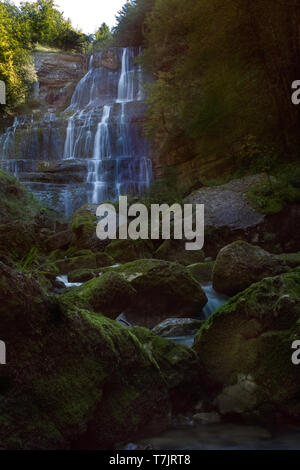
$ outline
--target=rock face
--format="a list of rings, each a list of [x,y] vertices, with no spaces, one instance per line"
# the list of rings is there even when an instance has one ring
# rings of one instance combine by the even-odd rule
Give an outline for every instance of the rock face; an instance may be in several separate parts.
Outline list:
[[[110,49],[105,51],[100,55],[95,54],[93,61],[93,66],[97,68],[102,66],[114,72],[118,70],[119,69],[121,64],[119,59],[118,54],[116,54],[114,50]]]
[[[83,77],[87,70],[87,60],[86,56],[80,54],[54,53],[42,53],[34,53],[34,60],[39,84],[38,97],[46,102],[53,109],[65,109],[68,105],[73,91],[78,81]]]
[[[194,348],[200,359],[204,382],[210,391],[211,398],[216,397],[219,411],[224,414],[252,412],[259,414],[270,408],[275,418],[278,412],[281,417],[294,418],[290,413],[299,396],[300,388],[300,368],[292,364],[292,342],[300,337],[299,325],[300,311],[300,275],[296,272],[291,272],[282,275],[266,279],[252,286],[232,299],[209,319],[204,323],[195,339]]]
[[[135,327],[130,329],[137,337],[145,349],[157,363],[159,366],[168,388],[173,412],[183,412],[191,408],[201,396],[201,390],[200,377],[197,365],[197,357],[192,349],[182,345],[177,345],[171,341],[159,337],[155,335],[149,330],[139,327]]]
[[[63,449],[78,448],[107,449],[124,440],[132,439],[149,431],[157,432],[167,425],[169,413],[168,389],[157,364],[131,332],[117,323],[72,304],[62,303],[58,304],[55,298],[47,296],[31,277],[19,274],[0,263],[0,297],[6,301],[0,304],[1,330],[1,339],[6,342],[8,365],[0,368],[0,440],[2,449]]]
[[[255,282],[259,281],[266,277],[273,276],[290,270],[284,261],[265,251],[259,247],[251,245],[243,241],[237,241],[223,248],[218,255],[213,272],[213,286],[216,291],[231,296],[245,289]]]
[[[134,303],[126,312],[126,317],[131,323],[152,328],[160,322],[169,317],[171,312],[176,317],[190,317],[197,313],[200,313],[202,309],[207,302],[207,298],[200,285],[188,272],[184,267],[176,263],[171,263],[164,261],[149,259],[137,261],[123,265],[113,270],[125,278],[137,292]]]

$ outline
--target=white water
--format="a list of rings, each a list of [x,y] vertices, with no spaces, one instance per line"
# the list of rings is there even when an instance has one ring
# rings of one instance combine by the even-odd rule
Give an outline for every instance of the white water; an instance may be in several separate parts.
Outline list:
[[[64,284],[66,288],[77,287],[79,287],[83,284],[81,283],[70,283],[68,280],[68,276],[66,275],[61,275],[56,278],[56,280]]]
[[[226,296],[222,294],[218,293],[213,289],[212,285],[209,285],[205,286],[201,286],[204,291],[208,299],[208,301],[202,311],[203,314],[206,319],[210,317],[215,311],[227,302],[229,298]]]

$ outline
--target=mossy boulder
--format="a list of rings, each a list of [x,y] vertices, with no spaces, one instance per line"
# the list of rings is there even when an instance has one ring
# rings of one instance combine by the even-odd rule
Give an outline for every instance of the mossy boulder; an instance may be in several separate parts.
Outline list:
[[[270,276],[274,276],[290,270],[284,261],[260,248],[243,241],[236,241],[222,249],[219,253],[216,260],[213,271],[213,286],[216,291],[227,295],[232,296],[244,290],[254,283]]]
[[[156,251],[154,255],[155,258],[179,263],[185,266],[202,262],[206,259],[203,250],[185,250],[185,241],[171,240],[165,240]]]
[[[82,255],[69,258],[65,257],[64,259],[58,260],[55,263],[62,274],[68,274],[69,272],[87,269],[92,270],[96,270],[105,267],[113,265],[114,261],[110,256],[105,253],[94,253],[86,255]]]
[[[187,267],[188,272],[200,283],[204,283],[202,284],[208,283],[212,281],[212,278],[214,266],[214,262],[212,261],[208,261],[206,262],[193,264]]]
[[[44,207],[40,201],[39,201],[25,189],[17,179],[1,170],[0,171],[0,253],[1,260],[6,262],[12,265],[14,262],[19,261],[28,254],[32,247],[36,247],[45,252],[45,237],[43,232],[50,234],[54,234],[60,222],[60,218],[55,212]]]
[[[147,240],[112,240],[109,244],[105,249],[105,253],[112,257],[116,262],[121,263],[125,263],[133,261],[139,259],[152,258],[152,253],[154,249],[151,241]]]
[[[0,263],[0,297],[6,301],[0,305],[1,328],[1,339],[7,343],[7,365],[0,368],[0,436],[1,448],[9,450],[90,449],[112,449],[118,442],[132,440],[148,432],[159,432],[167,426],[169,415],[168,390],[163,377],[156,363],[133,334],[118,323],[72,304],[59,303],[55,298],[47,297],[32,278],[17,273]]]
[[[60,296],[60,303],[63,305],[76,305],[82,308],[86,308],[114,319],[120,314],[131,306],[136,296],[136,292],[132,285],[121,276],[114,272],[106,272],[100,276],[85,283],[81,286],[72,288],[69,292],[62,296]]]
[[[59,232],[55,234],[48,238],[45,242],[47,249],[50,252],[57,250],[66,249],[73,243],[74,239],[74,235],[72,231],[70,230],[64,230],[66,231]]]
[[[292,342],[300,337],[300,273],[291,272],[279,276],[268,278],[255,284],[230,300],[205,322],[195,338],[194,348],[200,359],[200,365],[203,375],[203,380],[210,392],[212,398],[217,398],[218,407],[223,414],[256,412],[270,406],[274,415],[278,412],[284,415],[291,404],[299,399],[300,389],[300,368],[292,364]]]
[[[159,337],[149,330],[141,327],[131,327],[130,330],[140,341],[144,348],[157,363],[166,382],[169,392],[173,412],[177,413],[186,411],[192,407],[200,398],[202,393],[200,379],[197,356],[194,351],[186,346],[176,344],[169,340]]]
[[[137,293],[134,303],[126,311],[126,316],[131,323],[152,328],[156,325],[170,316],[170,314],[175,317],[190,317],[201,312],[202,309],[207,302],[207,298],[200,285],[189,273],[186,268],[179,264],[153,259],[145,259],[126,264],[113,269],[113,271],[119,274],[130,283]]]
[[[93,251],[101,251],[109,243],[98,239],[96,234],[97,222],[96,211],[97,205],[93,204],[86,204],[79,209],[73,214],[71,227],[75,237],[75,241],[73,243],[76,248],[81,250],[84,249],[90,249]]]
[[[294,253],[282,254],[278,255],[278,258],[283,261],[291,268],[298,268],[296,267],[300,266],[300,252],[296,253]]]
[[[79,269],[77,270],[71,271],[68,275],[68,281],[72,283],[84,283],[96,277],[97,277],[97,273],[93,270],[89,269]]]

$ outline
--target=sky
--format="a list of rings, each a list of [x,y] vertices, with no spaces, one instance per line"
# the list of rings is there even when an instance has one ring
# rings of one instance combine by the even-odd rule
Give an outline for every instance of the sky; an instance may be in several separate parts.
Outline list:
[[[107,23],[111,27],[115,25],[115,17],[118,12],[126,2],[126,0],[56,0],[55,3],[64,14],[66,19],[70,18],[74,27],[81,29],[85,34],[94,33],[103,22]],[[22,0],[15,0],[14,3],[19,6]]]

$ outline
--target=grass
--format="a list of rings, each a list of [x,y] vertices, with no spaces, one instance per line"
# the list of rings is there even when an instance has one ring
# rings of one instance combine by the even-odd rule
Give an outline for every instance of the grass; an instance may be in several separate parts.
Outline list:
[[[54,53],[63,52],[62,49],[52,47],[44,45],[38,43],[35,46],[34,50],[33,48],[33,52]]]

